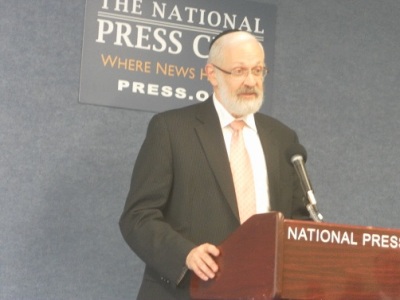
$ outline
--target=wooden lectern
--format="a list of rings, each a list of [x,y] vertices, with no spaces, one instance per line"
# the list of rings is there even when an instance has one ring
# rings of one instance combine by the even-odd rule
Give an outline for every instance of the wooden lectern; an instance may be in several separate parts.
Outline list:
[[[216,278],[206,282],[193,275],[191,283],[191,299],[312,299],[335,300],[357,300],[400,299],[400,230],[291,220],[285,220],[281,213],[273,213],[254,215],[241,226],[225,241],[219,247],[222,254],[216,259],[220,268]]]

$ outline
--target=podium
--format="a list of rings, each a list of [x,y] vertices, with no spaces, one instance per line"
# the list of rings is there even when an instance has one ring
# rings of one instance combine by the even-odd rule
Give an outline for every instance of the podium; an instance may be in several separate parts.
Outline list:
[[[253,216],[243,224],[219,246],[221,252],[217,260],[219,270],[215,278],[206,282],[193,275],[191,281],[191,299],[253,299],[293,299],[354,300],[400,299],[400,230],[370,227],[354,226],[306,221],[286,220],[281,213],[272,212]]]

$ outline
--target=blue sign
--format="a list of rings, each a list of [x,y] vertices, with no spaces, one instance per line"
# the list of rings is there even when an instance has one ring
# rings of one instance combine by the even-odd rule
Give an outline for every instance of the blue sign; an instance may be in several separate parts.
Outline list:
[[[79,101],[83,103],[157,112],[184,106],[207,99],[211,92],[211,87],[205,75],[204,68],[207,59],[209,43],[220,32],[229,29],[240,29],[253,33],[265,47],[268,68],[273,71],[276,13],[276,7],[273,5],[241,0],[220,0],[216,1],[206,0],[168,0],[164,1],[122,0],[87,0],[81,69],[80,92]],[[265,83],[265,102],[271,102],[272,92],[272,76],[269,75]]]

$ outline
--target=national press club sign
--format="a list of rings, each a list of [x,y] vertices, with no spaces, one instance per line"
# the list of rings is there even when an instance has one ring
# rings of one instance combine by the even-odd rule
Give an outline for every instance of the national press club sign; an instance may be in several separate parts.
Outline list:
[[[87,0],[86,5],[79,102],[82,103],[158,112],[191,104],[207,99],[212,91],[205,74],[204,69],[207,60],[209,43],[220,32],[229,29],[240,29],[253,33],[263,45],[266,51],[268,69],[273,70],[276,12],[275,5],[239,0],[131,0]],[[272,79],[269,75],[265,82],[265,91],[266,103],[271,102],[272,90]]]

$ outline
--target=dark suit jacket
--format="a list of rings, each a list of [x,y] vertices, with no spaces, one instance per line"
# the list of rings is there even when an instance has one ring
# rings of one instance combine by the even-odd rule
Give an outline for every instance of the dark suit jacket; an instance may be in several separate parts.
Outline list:
[[[155,115],[150,122],[145,140],[138,155],[133,172],[131,186],[120,222],[121,231],[130,248],[147,264],[138,299],[188,299],[189,272],[183,277],[186,257],[192,248],[206,242],[218,245],[240,225],[229,161],[217,113],[211,98],[205,102]],[[286,218],[309,218],[308,214],[304,207],[300,185],[294,170],[285,158],[286,148],[299,141],[295,132],[273,118],[257,113],[254,117],[266,159],[268,174],[271,209],[282,212]]]

